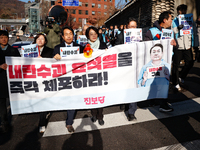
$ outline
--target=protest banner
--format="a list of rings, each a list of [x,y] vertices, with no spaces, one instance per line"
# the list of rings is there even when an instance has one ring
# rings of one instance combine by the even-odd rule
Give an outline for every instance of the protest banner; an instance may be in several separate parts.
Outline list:
[[[134,29],[125,29],[124,32],[124,44],[130,44],[136,42],[140,42],[142,39],[142,29],[141,28],[138,28]]]
[[[22,55],[20,56],[25,57],[38,57],[39,56],[39,52],[37,44],[32,44],[30,45],[22,46],[21,53],[22,51]]]
[[[79,0],[63,0],[62,2],[62,6],[79,6]]]
[[[170,75],[170,68],[172,53],[172,47],[170,44],[171,40],[157,40],[157,41],[135,42],[137,43],[119,45],[111,48],[105,51],[97,51],[92,53],[92,57],[86,59],[82,54],[67,56],[58,61],[52,58],[24,58],[6,57],[6,62],[8,65],[7,73],[10,98],[11,110],[12,114],[32,113],[33,112],[50,111],[76,109],[86,109],[103,107],[117,104],[137,102],[140,101],[155,98],[167,98],[168,92],[169,80],[165,78]],[[162,77],[147,79],[145,86],[140,84],[141,78],[149,66],[156,75],[158,66],[154,66],[153,59],[161,61],[160,65],[165,66],[168,70],[168,76],[166,73]],[[157,46],[154,45],[158,43],[162,44],[163,48],[162,50]]]
[[[174,39],[174,32],[172,30],[168,29],[162,29],[161,38],[162,39]]]
[[[78,38],[78,44],[82,45],[84,47],[87,43],[87,37],[84,35],[79,35]]]
[[[80,53],[79,46],[74,46],[76,47],[60,47],[60,55],[61,57],[65,57],[69,55],[76,55]]]
[[[180,34],[181,36],[189,34],[193,34],[193,14],[191,13],[189,14],[183,14],[178,16],[179,20],[179,25],[184,25],[184,27],[180,30]]]
[[[118,29],[114,29],[114,37],[115,37],[117,33],[118,35]]]

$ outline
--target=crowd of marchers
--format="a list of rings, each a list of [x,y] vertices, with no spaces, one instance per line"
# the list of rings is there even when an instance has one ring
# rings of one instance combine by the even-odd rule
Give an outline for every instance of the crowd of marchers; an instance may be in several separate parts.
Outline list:
[[[80,50],[80,53],[83,53],[84,47],[78,43],[78,39],[79,35],[85,35],[87,39],[87,44],[89,44],[92,49],[104,50],[109,48],[120,44],[124,44],[124,29],[133,29],[137,28],[137,20],[131,17],[127,18],[127,22],[120,26],[116,25],[108,27],[104,25],[99,28],[93,27],[95,26],[86,25],[80,30],[74,31],[71,27],[65,26],[61,29],[56,23],[50,27],[47,25],[44,32],[46,34],[40,33],[35,37],[33,43],[37,44],[39,48],[40,58],[53,58],[57,60],[61,59],[60,51],[60,47],[69,47],[78,46]],[[171,79],[173,87],[180,92],[184,86],[184,81],[193,65],[195,61],[200,62],[199,52],[200,48],[198,47],[200,42],[198,37],[200,36],[200,14],[195,22],[193,22],[193,34],[180,35],[180,31],[184,26],[180,24],[179,25],[178,16],[173,19],[171,13],[167,11],[160,13],[159,19],[153,24],[153,27],[148,30],[143,38],[143,41],[160,40],[160,36],[163,29],[171,29],[174,33],[174,37],[171,41],[171,45],[173,45],[173,50]],[[8,67],[4,60],[6,56],[20,57],[21,56],[18,50],[10,46],[8,43],[9,36],[7,31],[0,30],[0,108],[1,126],[0,130],[2,134],[9,130],[11,125],[10,120],[8,120],[6,100],[9,99],[7,78],[6,71]],[[124,105],[120,105],[120,109],[125,111],[128,121],[132,121],[136,119],[135,113],[137,109],[137,103],[132,103]],[[103,114],[103,108],[97,108],[95,109],[91,109],[91,121],[94,122],[98,121],[99,125],[104,125]],[[40,112],[39,125],[38,125],[40,133],[44,133],[47,125],[47,120],[51,112]],[[68,132],[73,133],[74,132],[73,123],[73,118],[74,120],[76,110],[67,110],[66,129],[67,127]],[[160,112],[170,112],[174,110],[169,104],[167,99],[157,99],[160,106],[159,109]],[[187,5],[182,4],[177,7],[177,11],[178,15],[187,14]],[[179,73],[180,64],[181,60],[184,60],[184,65]],[[145,81],[145,73],[140,80],[142,85]],[[150,105],[152,106],[156,103],[152,100],[150,100]],[[155,47],[162,50],[162,46],[156,45]],[[195,60],[193,58],[193,49],[195,52]],[[62,38],[60,38],[60,32]],[[18,40],[20,40],[18,36]]]

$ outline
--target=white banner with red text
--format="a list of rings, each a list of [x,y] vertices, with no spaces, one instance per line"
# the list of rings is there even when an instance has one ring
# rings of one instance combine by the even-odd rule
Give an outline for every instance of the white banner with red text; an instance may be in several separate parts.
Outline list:
[[[154,98],[167,98],[168,94],[169,78],[172,53],[172,47],[170,44],[170,40],[139,42],[131,44],[125,44],[116,46],[106,50],[100,50],[93,53],[91,58],[86,58],[81,54],[68,56],[58,61],[52,58],[28,58],[6,57],[6,62],[8,66],[7,73],[12,114],[32,113],[35,112],[50,111],[76,109],[86,109],[104,107],[117,104],[136,102]],[[153,46],[158,43],[158,46]]]

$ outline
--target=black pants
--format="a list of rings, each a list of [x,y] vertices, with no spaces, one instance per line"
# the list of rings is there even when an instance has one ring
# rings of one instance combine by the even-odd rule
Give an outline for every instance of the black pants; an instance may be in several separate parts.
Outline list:
[[[102,120],[103,118],[103,108],[98,108],[96,109],[92,109],[91,112],[92,116],[96,117],[98,120]]]
[[[1,124],[5,124],[8,123],[7,111],[6,98],[0,98],[0,112]]]
[[[40,115],[39,126],[46,126],[47,124],[47,118],[46,118],[48,113],[50,112],[41,112]]]
[[[172,77],[172,81],[173,85],[177,85],[179,83],[178,81],[179,77],[183,79],[185,79],[190,70],[193,66],[194,63],[193,58],[192,50],[191,49],[187,50],[179,50],[175,49],[174,51],[173,60]],[[179,73],[180,61],[183,60],[184,60],[185,64],[180,73],[179,75]]]

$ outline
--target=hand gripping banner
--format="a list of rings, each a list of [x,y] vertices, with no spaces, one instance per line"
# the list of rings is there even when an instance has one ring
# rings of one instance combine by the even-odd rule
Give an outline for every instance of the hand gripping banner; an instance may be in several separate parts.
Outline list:
[[[169,79],[172,53],[172,47],[170,44],[170,40],[162,40],[160,41],[156,41],[138,42],[131,44],[118,45],[107,50],[100,50],[92,53],[92,57],[88,58],[84,57],[83,54],[73,55],[69,56],[58,61],[52,58],[26,58],[6,57],[6,62],[8,65],[7,73],[12,114],[17,114],[37,112],[76,109],[86,109],[110,106],[111,105],[136,102],[154,98],[167,98],[168,94]]]

